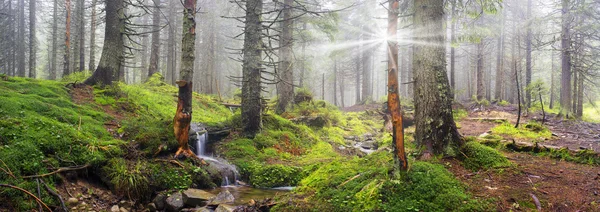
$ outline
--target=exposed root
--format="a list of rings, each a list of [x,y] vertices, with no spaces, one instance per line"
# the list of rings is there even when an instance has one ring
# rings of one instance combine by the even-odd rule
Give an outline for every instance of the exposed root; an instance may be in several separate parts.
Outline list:
[[[33,178],[39,178],[48,176],[59,173],[67,171],[72,171],[84,169],[89,167],[91,165],[83,165],[85,166],[75,167],[62,167],[55,171],[49,173],[38,175],[34,175],[21,177],[24,179]]]
[[[28,195],[32,197],[40,204],[49,211],[52,212],[52,211],[43,201],[33,194],[26,190],[12,185],[4,184],[0,184],[0,187],[6,187],[18,190],[23,192]]]

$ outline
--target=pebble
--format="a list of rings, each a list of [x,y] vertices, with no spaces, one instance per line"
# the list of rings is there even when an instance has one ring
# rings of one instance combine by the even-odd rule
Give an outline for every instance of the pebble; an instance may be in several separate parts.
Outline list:
[[[70,197],[67,201],[68,205],[75,205],[80,201],[76,198],[71,197],[71,199]]]
[[[110,212],[120,212],[119,206],[117,205],[115,205],[111,207]]]

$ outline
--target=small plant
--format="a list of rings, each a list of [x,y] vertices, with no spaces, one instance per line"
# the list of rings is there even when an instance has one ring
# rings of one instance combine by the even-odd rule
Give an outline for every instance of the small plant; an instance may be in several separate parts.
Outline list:
[[[131,199],[140,199],[147,196],[149,187],[149,181],[145,173],[145,169],[146,167],[144,163],[139,161],[134,164],[128,164],[124,159],[120,158],[114,158],[109,161],[108,165],[102,169],[106,172],[106,176],[109,178],[114,190],[118,193],[127,195]]]

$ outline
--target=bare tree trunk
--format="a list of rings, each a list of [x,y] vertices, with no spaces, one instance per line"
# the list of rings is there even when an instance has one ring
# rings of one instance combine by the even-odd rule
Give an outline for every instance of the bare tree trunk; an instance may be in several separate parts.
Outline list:
[[[78,0],[79,8],[78,7],[79,19],[79,30],[78,34],[79,38],[79,44],[78,42],[79,48],[79,53],[78,51],[79,57],[79,71],[83,71],[85,68],[85,15],[84,17],[85,11],[85,0]],[[36,0],[31,0],[34,1]]]
[[[36,26],[36,0],[30,0],[29,5],[29,33],[30,31],[29,38],[29,77],[32,78],[36,78],[36,63],[37,49]]]
[[[456,22],[458,21],[453,19],[457,19],[456,14],[456,2],[457,1],[453,0],[451,4],[452,4],[451,13],[452,18],[450,26],[451,27],[450,32],[450,40],[451,44],[450,53],[450,85],[451,89],[456,90],[455,82],[456,78],[456,74],[455,65],[456,61],[455,60],[456,55],[454,46],[456,41]]]
[[[179,143],[179,148],[175,155],[177,157],[182,154],[189,158],[195,158],[195,154],[190,149],[188,144],[190,124],[192,117],[192,97],[193,85],[194,55],[195,39],[196,31],[195,33],[196,23],[195,19],[196,13],[196,0],[185,0],[184,6],[183,27],[182,50],[180,80],[176,81],[179,87],[178,104],[176,114],[174,118],[174,134]]]
[[[554,108],[555,94],[555,63],[554,61],[556,57],[555,56],[554,51],[551,55],[551,62],[552,66],[551,71],[551,77],[550,96],[550,101],[549,108],[552,109]]]
[[[17,60],[18,67],[17,65],[18,70],[17,72],[19,77],[25,77],[26,75],[25,56],[25,46],[26,42],[25,39],[26,35],[25,30],[25,0],[19,0],[18,25],[18,38],[17,49],[18,53]]]
[[[49,79],[51,80],[55,80],[57,75],[57,70],[56,65],[57,57],[58,51],[57,53],[58,39],[58,34],[57,30],[58,26],[58,14],[57,16],[58,8],[58,0],[53,0],[53,14],[52,35],[52,51],[51,55],[50,68]]]
[[[504,82],[504,52],[505,46],[504,41],[505,31],[504,27],[506,12],[502,11],[501,24],[501,32],[497,42],[497,58],[496,65],[497,63],[496,70],[495,93],[494,98],[499,101],[502,100],[502,94]]]
[[[372,68],[371,63],[373,52],[373,47],[365,45],[364,53],[362,59],[362,73],[363,77],[362,86],[362,96],[361,100],[365,103],[373,101],[373,93],[371,88],[372,78]],[[365,32],[363,36],[363,40],[371,40],[371,31],[368,26],[364,23],[362,32]]]
[[[279,53],[280,59],[279,68],[278,66],[279,78],[277,84],[278,101],[277,104],[277,113],[283,113],[291,103],[294,97],[293,80],[293,55],[292,51],[293,45],[293,8],[294,0],[284,0],[283,11],[282,29],[280,37],[280,44],[279,42],[280,49]]]
[[[147,69],[148,65],[148,49],[149,41],[147,33],[146,35],[142,35],[142,39],[141,44],[142,44],[141,55],[141,59],[140,76],[140,80],[143,81],[146,74],[145,71]],[[148,23],[148,19],[147,16],[144,16],[142,20],[142,24],[145,25],[149,24]]]
[[[583,71],[580,71],[579,73],[579,77],[577,93],[577,105],[576,112],[577,110],[576,117],[581,118],[583,114],[583,95],[585,90],[584,87],[584,75]]]
[[[527,88],[530,86],[532,79],[532,29],[531,24],[527,24],[526,46],[526,82],[525,87]],[[530,108],[531,106],[531,91],[527,89],[526,88],[525,93],[525,100],[526,108]],[[532,0],[528,0],[527,7],[527,15],[528,19],[532,19],[531,11],[532,9]]]
[[[305,40],[304,39],[301,45],[302,57],[299,80],[299,85],[300,87],[304,87],[304,79],[305,75],[307,58],[306,55],[306,45],[307,41]],[[306,21],[302,21],[303,23],[303,29],[304,31],[307,30],[307,23]],[[335,95],[337,95],[336,93]],[[336,98],[337,100],[337,97]]]
[[[249,137],[254,137],[262,129],[262,114],[261,81],[262,58],[261,39],[262,28],[261,17],[263,9],[263,4],[262,0],[247,0],[245,9],[246,13],[245,18],[243,61],[242,104],[241,102],[242,118],[242,124],[244,127],[244,133]]]
[[[63,65],[64,63],[63,72],[63,77],[67,75],[71,74],[70,63],[70,48],[71,50],[70,40],[71,32],[70,34],[71,22],[71,0],[65,0],[66,10],[66,20],[65,41],[65,47],[64,58]]]
[[[345,106],[345,98],[344,100],[345,95],[343,94],[345,94],[344,90],[345,90],[344,79],[345,79],[343,72],[341,73],[340,82],[340,87],[341,107],[344,108]]]
[[[570,17],[570,0],[562,0],[562,18],[561,41],[561,90],[560,94],[561,110],[560,114],[569,117],[572,112],[571,105],[572,101],[571,80],[572,73],[571,72],[571,52]]]
[[[333,92],[333,100],[335,106],[338,106],[337,95],[337,70],[338,68],[337,63],[337,59],[334,59],[334,73],[333,79],[334,77]]]
[[[95,69],[95,47],[96,49],[95,40],[96,29],[97,25],[96,20],[97,19],[96,14],[96,8],[97,0],[92,0],[91,10],[92,10],[91,16],[91,20],[90,41],[90,53],[89,58],[90,56],[88,68],[90,71]],[[144,48],[146,48],[145,45]],[[145,21],[144,24],[146,23]]]
[[[514,69],[516,85],[517,94],[518,108],[518,114],[517,120],[515,126],[517,129],[520,123],[520,122],[522,110],[521,97],[521,92],[520,88],[519,79],[521,74],[517,72],[519,71],[518,70],[516,66],[516,63],[514,63],[515,67]]]
[[[357,47],[355,63],[355,85],[356,83],[355,90],[355,104],[360,104],[361,102],[361,74],[361,58],[361,46]]]
[[[387,35],[392,39],[388,41],[388,80],[387,78],[388,95],[387,104],[390,115],[391,113],[393,132],[392,134],[393,138],[392,147],[394,154],[395,169],[398,171],[406,171],[408,168],[408,162],[406,156],[404,144],[404,133],[402,119],[401,106],[399,96],[398,69],[398,44],[396,40],[398,23],[399,5],[399,0],[389,0],[388,23],[388,30]]]
[[[573,114],[575,115],[578,113],[577,108],[578,98],[577,100],[578,95],[579,83],[580,80],[578,75],[579,71],[577,68],[573,67],[571,67],[571,68],[573,72],[573,84],[572,97],[572,101],[571,105]],[[573,63],[576,64],[577,64],[577,57],[575,57]]]
[[[433,45],[414,45],[414,53],[413,68],[415,76],[415,88],[414,95],[416,127],[415,136],[415,142],[420,146],[424,147],[425,150],[423,158],[428,158],[433,154],[439,154],[443,153],[444,149],[450,145],[462,145],[463,141],[458,131],[453,118],[451,105],[453,98],[446,71],[445,60],[445,35],[439,32],[443,31],[444,17],[444,5],[443,1],[435,0],[419,0],[415,2],[414,23],[414,28],[421,29],[421,33],[432,36],[421,37],[417,37],[417,43],[427,43]]]
[[[119,69],[120,71],[123,61],[123,50],[124,46],[123,41],[124,17],[124,4],[123,0],[105,0],[105,18],[106,16],[105,30],[104,43],[100,60],[99,65],[90,78],[89,78],[83,83],[90,85],[100,84],[101,85],[111,85],[113,81],[118,79]]]
[[[484,83],[483,56],[483,51],[484,45],[482,40],[477,46],[476,75],[476,90],[477,100],[479,101],[483,99],[484,99],[485,94]]]
[[[165,76],[165,79],[168,84],[175,84],[176,78],[174,77],[176,70],[175,49],[176,47],[175,42],[176,36],[175,34],[177,26],[175,20],[175,7],[179,2],[173,0],[169,0],[169,7],[168,16],[169,20],[168,24],[167,59],[167,68]]]
[[[148,68],[148,72],[147,76],[148,78],[159,71],[160,49],[160,14],[161,0],[153,0],[154,4],[152,25],[152,44],[151,49],[150,64]]]

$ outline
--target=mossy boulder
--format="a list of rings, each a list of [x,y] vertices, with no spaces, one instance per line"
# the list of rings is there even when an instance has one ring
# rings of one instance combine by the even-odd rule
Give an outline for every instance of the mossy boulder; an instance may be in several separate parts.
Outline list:
[[[487,146],[475,141],[471,141],[466,143],[461,150],[464,154],[463,164],[465,168],[473,170],[506,167],[511,165],[510,161],[499,152],[497,150]]]

